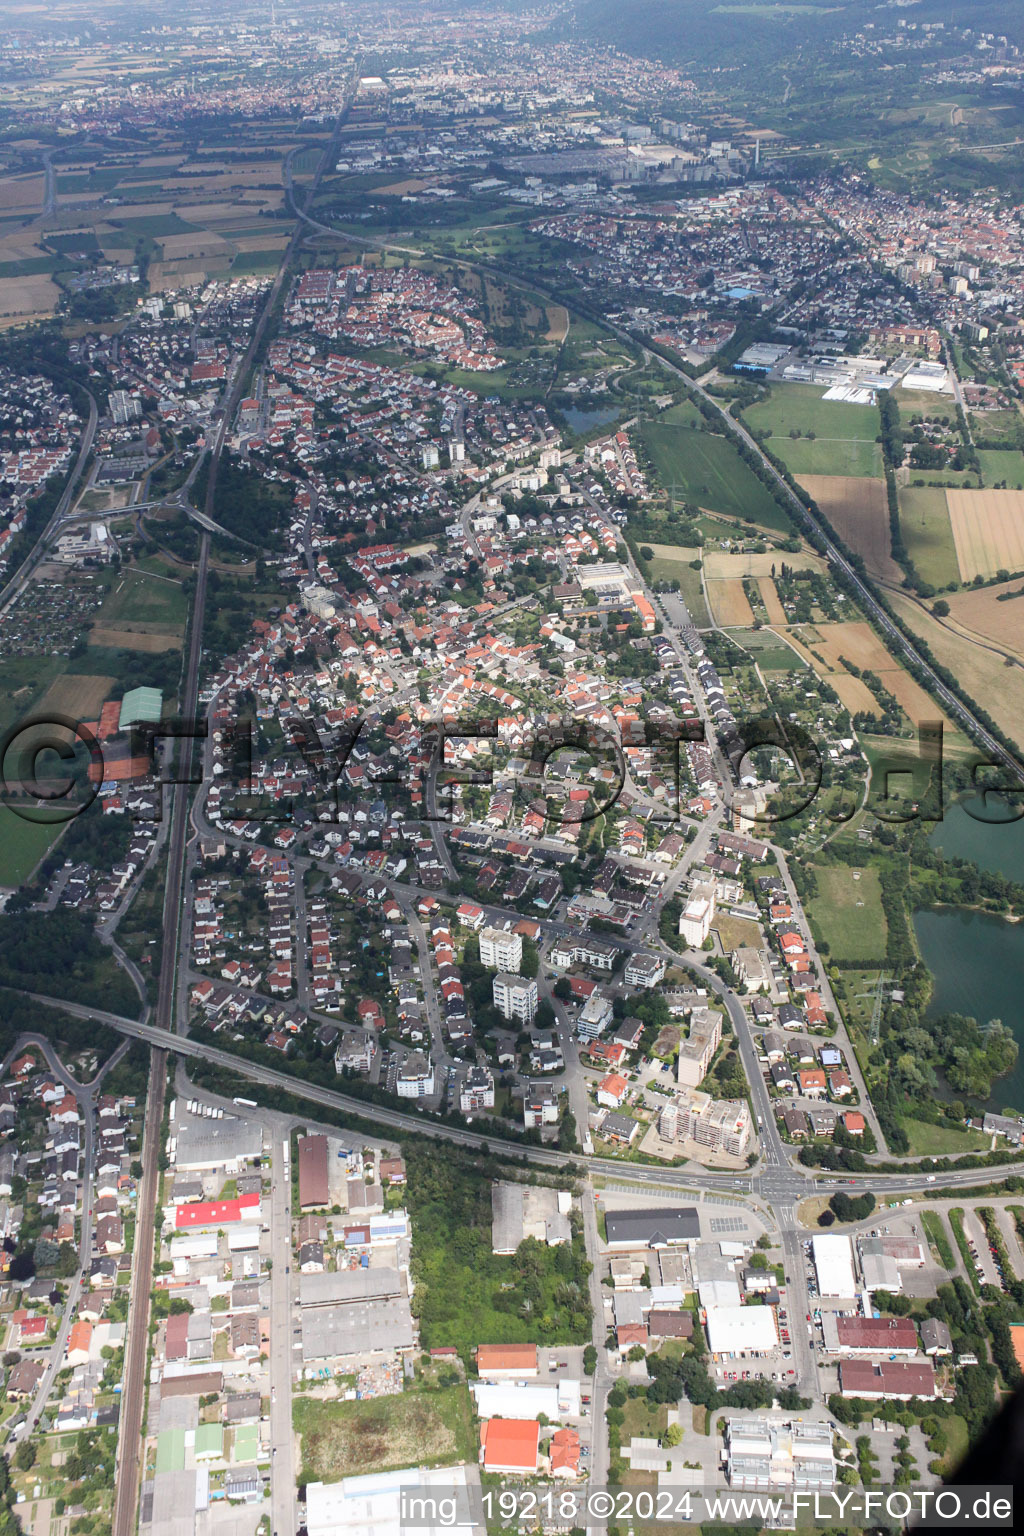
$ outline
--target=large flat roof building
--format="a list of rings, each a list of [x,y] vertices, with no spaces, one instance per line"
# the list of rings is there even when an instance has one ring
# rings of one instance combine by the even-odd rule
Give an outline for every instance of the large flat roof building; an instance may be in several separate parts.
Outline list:
[[[812,1238],[812,1251],[820,1296],[824,1298],[855,1298],[857,1294],[851,1241],[849,1237],[841,1235],[817,1235]]]
[[[631,1248],[662,1248],[697,1241],[700,1234],[700,1224],[697,1210],[693,1207],[672,1207],[622,1211],[607,1211],[605,1215],[607,1246],[612,1250],[623,1250]]]

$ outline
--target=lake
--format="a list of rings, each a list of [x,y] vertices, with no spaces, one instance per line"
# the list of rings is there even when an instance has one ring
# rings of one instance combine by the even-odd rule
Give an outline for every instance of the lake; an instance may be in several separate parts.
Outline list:
[[[560,411],[574,432],[585,433],[593,427],[614,421],[622,413],[622,405],[614,405],[587,409],[574,407],[564,408]]]
[[[965,807],[967,803],[963,798],[948,807],[943,820],[935,824],[929,841],[947,857],[960,857],[974,862],[981,868],[1002,873],[1013,880],[1024,884],[1024,818],[997,822],[977,820]],[[999,803],[992,797],[988,803],[988,814],[995,814]]]
[[[981,1024],[997,1017],[1011,1029],[1021,1049],[1013,1073],[995,1082],[990,1108],[998,1110],[1010,1105],[1024,1110],[1024,923],[1011,923],[979,913],[944,910],[917,912],[913,921],[922,957],[934,980],[934,990],[928,1013],[932,1016],[953,1012],[975,1017]]]

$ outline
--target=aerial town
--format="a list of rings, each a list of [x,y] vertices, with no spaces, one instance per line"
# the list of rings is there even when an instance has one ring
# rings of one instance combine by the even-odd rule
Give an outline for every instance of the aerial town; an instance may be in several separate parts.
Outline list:
[[[16,13],[0,43],[0,819],[0,1536],[402,1536],[408,1532],[797,1526],[887,1531],[963,1480],[990,1488],[975,1528],[1011,1527],[1015,1471],[994,1443],[1024,1381],[1024,863],[1017,824],[1024,773],[1024,247],[1018,128],[1024,25],[1009,0],[941,4],[709,7],[687,0],[662,30],[653,2],[617,19],[591,0],[527,11],[306,2],[185,10],[66,0],[51,15]]]

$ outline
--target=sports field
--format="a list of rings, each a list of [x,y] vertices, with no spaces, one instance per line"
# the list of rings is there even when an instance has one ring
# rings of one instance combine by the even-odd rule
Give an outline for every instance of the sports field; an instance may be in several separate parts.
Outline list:
[[[872,477],[804,475],[801,481],[835,530],[851,550],[862,557],[869,573],[885,580],[902,581],[903,569],[892,559],[888,507],[884,480]]]
[[[731,444],[721,437],[658,420],[643,423],[642,437],[655,468],[660,485],[680,500],[688,500],[703,508],[787,534],[792,532],[790,521],[767,490],[742,461]]]
[[[151,626],[154,632],[181,633],[187,614],[187,598],[178,581],[136,568],[125,573],[103,602],[97,617],[98,627],[114,627],[123,624]]]
[[[899,489],[900,530],[910,558],[923,580],[938,588],[959,581],[960,573],[945,491],[936,487],[909,487]]]
[[[818,893],[811,903],[810,914],[815,929],[828,944],[831,954],[836,960],[884,960],[888,927],[881,904],[881,883],[878,869],[872,865],[857,870],[845,864],[818,865],[814,867]]]
[[[1012,574],[1024,571],[1024,491],[1008,490],[948,490],[946,496],[961,579],[968,581],[978,574],[990,579],[1003,569]]]
[[[16,887],[26,880],[61,832],[62,824],[41,825],[25,820],[5,805],[0,805],[0,888]]]
[[[875,406],[825,401],[821,387],[802,384],[772,384],[770,398],[749,407],[743,417],[752,429],[771,432],[770,448],[798,478],[808,475],[875,476],[881,474],[881,451],[876,439],[880,429],[879,413]]]

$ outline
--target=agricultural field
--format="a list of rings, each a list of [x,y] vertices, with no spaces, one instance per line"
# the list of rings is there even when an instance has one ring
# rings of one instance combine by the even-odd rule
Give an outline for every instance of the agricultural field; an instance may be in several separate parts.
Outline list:
[[[88,721],[95,720],[116,679],[105,675],[65,673],[53,681],[39,701],[36,712],[43,714],[50,712],[61,714],[77,720]]]
[[[881,881],[879,869],[874,865],[856,869],[844,864],[814,866],[818,892],[810,905],[810,917],[816,934],[828,944],[830,955],[839,961],[884,960],[888,927],[881,903]]]
[[[678,498],[690,501],[708,511],[736,518],[743,524],[753,523],[789,535],[793,530],[789,520],[767,490],[742,461],[730,443],[721,437],[658,420],[645,421],[641,430],[644,445],[655,469],[659,483]]]
[[[989,579],[1002,570],[1012,573],[1024,571],[1024,490],[949,490],[946,496],[961,579],[968,581],[979,575]]]
[[[409,1466],[442,1466],[476,1459],[468,1388],[462,1383],[431,1392],[411,1391],[359,1401],[324,1401],[304,1395],[293,1402],[293,1425],[300,1438],[300,1482],[339,1479],[371,1468],[378,1472]]]
[[[845,621],[814,626],[804,625],[794,632],[816,671],[826,677],[851,713],[861,709],[879,713],[879,705],[863,680],[849,673],[843,661],[848,661],[860,670],[873,672],[913,724],[945,718],[930,696],[893,658],[866,621]]]
[[[850,549],[862,557],[870,574],[883,580],[901,582],[904,572],[892,557],[886,487],[883,479],[871,477],[803,475],[800,481],[816,502],[824,515]]]
[[[899,489],[900,528],[905,546],[914,565],[923,580],[939,589],[960,580],[960,572],[945,491],[936,487],[908,487]]]
[[[982,705],[1011,740],[1020,741],[1024,734],[1024,668],[995,651],[960,634],[935,618],[922,606],[902,594],[892,593],[889,598],[895,613],[917,634],[927,642],[937,660],[952,671],[965,691]],[[1013,603],[999,605],[1013,609]]]
[[[753,624],[754,616],[750,603],[746,595],[741,578],[727,578],[707,581],[706,590],[714,621],[719,627],[742,628]]]
[[[819,387],[800,384],[772,384],[769,398],[750,407],[744,413],[744,419],[752,429],[771,432],[770,448],[802,482],[805,476],[877,476],[881,474],[881,450],[876,440],[881,424],[876,406],[824,401]]]
[[[774,580],[769,576],[759,576],[757,580],[758,590],[770,623],[782,625],[787,624],[787,617],[778,595]]]
[[[1019,577],[1006,583],[954,594],[949,599],[950,619],[959,627],[1014,652],[1019,652],[1024,631],[1024,581]]]
[[[783,673],[800,670],[808,665],[806,659],[788,643],[790,637],[777,635],[773,629],[749,630],[733,632],[732,638],[747,651],[762,671]]]
[[[139,265],[153,292],[204,282],[205,278],[270,270],[277,265],[289,237],[289,227],[272,223],[284,203],[283,164],[288,152],[309,141],[309,131],[285,121],[261,125],[258,141],[235,145],[228,129],[214,142],[185,143],[181,134],[165,133],[156,153],[149,148],[109,150],[87,144],[55,152],[56,194],[52,207],[44,208],[45,182],[41,173],[0,176],[0,212],[19,213],[26,221],[0,235],[0,325],[54,312],[67,279],[98,261]],[[91,290],[82,303],[110,298],[115,305],[125,289],[114,287]],[[23,158],[38,158],[39,151],[24,143]]]
[[[826,562],[816,554],[808,552],[780,555],[776,550],[763,553],[735,553],[715,550],[707,553],[704,558],[705,575],[708,580],[716,580],[745,577],[757,579],[764,577],[771,578],[773,567],[778,569],[783,560],[789,569],[824,571]]]

